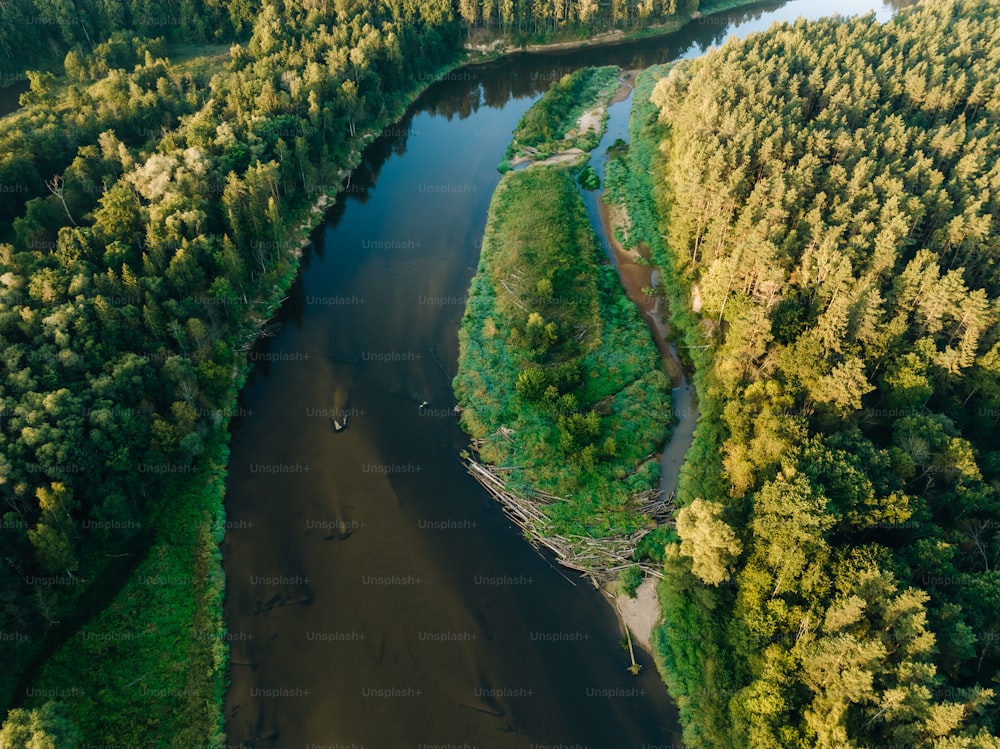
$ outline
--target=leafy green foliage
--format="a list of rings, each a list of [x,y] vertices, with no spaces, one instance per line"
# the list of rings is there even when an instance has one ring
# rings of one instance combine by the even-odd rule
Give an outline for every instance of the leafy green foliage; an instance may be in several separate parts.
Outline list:
[[[66,704],[49,700],[37,709],[15,709],[10,712],[0,731],[0,745],[6,749],[55,749],[59,747],[76,747],[84,737],[67,715]]]
[[[635,598],[637,589],[641,584],[643,580],[643,574],[642,569],[638,566],[631,566],[622,569],[619,575],[619,583],[621,587],[621,591],[631,598]]]
[[[599,189],[601,185],[599,176],[594,168],[588,164],[580,173],[577,178],[578,183],[586,190],[595,190]]]

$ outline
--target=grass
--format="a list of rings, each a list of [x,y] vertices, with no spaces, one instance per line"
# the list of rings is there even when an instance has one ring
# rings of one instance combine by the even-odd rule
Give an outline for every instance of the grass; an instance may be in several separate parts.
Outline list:
[[[184,45],[174,45],[169,48],[169,56],[172,70],[178,73],[185,73],[199,80],[206,80],[229,60],[231,45],[227,44],[186,44]]]
[[[461,328],[459,371],[454,383],[465,429],[479,441],[481,458],[497,466],[514,466],[507,488],[525,497],[539,490],[568,499],[549,508],[551,527],[535,529],[542,534],[575,534],[602,537],[630,534],[647,523],[629,504],[633,494],[655,487],[660,471],[654,455],[665,439],[671,422],[670,387],[648,329],[622,289],[616,273],[601,253],[570,170],[561,166],[541,166],[504,175],[491,203],[480,263]],[[507,440],[500,427],[512,430]]]
[[[228,434],[220,427],[194,474],[178,474],[168,479],[166,495],[172,498],[153,513],[150,522],[155,529],[155,540],[146,557],[111,604],[56,651],[43,669],[26,707],[40,707],[53,694],[65,700],[71,719],[91,742],[100,745],[169,746],[173,747],[220,746],[225,743],[222,703],[226,687],[228,656],[222,612],[224,584],[219,547],[224,533],[223,501]]]

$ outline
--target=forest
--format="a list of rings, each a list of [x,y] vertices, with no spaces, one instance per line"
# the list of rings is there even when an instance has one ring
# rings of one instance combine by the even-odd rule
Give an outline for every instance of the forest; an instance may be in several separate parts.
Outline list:
[[[21,0],[0,3],[0,74],[3,80],[14,80],[28,68],[56,69],[51,65],[72,50],[90,51],[114,33],[150,39],[161,37],[169,42],[191,44],[228,43],[250,37],[261,12],[272,7],[279,18],[287,12],[309,14],[314,20],[341,23],[363,7],[351,0],[308,0],[295,4],[272,0],[174,0],[165,4],[154,0]],[[450,0],[427,2],[413,0],[371,3],[373,25],[415,15],[417,7],[443,9],[460,20],[465,31],[498,34],[521,42],[546,40],[559,33],[582,38],[611,29],[648,29],[651,25],[682,22],[698,11],[702,13],[748,3],[741,0],[501,0]]]
[[[714,3],[695,0],[612,0],[605,2],[598,0],[457,0],[457,11],[470,30],[478,27],[502,31],[518,38],[545,39],[560,29],[574,29],[584,36],[595,31],[634,26],[643,27],[675,19],[679,16],[688,17],[699,10],[699,6],[710,6]]]
[[[675,538],[666,547],[666,577],[659,588],[664,619],[654,636],[659,664],[681,713],[688,748],[883,747],[950,748],[1000,747],[997,690],[1000,667],[1000,454],[995,434],[1000,410],[1000,231],[1000,46],[1000,5],[984,0],[945,0],[919,5],[881,26],[870,17],[789,23],[729,43],[700,59],[645,74],[637,92],[628,153],[612,162],[608,180],[629,207],[636,241],[647,241],[663,274],[682,348],[694,364],[701,417],[681,476]]]

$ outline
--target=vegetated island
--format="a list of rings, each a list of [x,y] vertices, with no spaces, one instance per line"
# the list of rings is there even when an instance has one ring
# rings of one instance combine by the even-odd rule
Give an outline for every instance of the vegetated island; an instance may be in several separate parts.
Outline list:
[[[1000,348],[998,250],[1000,119],[995,39],[1000,35],[1000,7],[973,0],[922,4],[886,23],[841,18],[776,26],[667,71],[639,76],[629,146],[608,181],[623,185],[632,228],[648,242],[696,373],[701,418],[678,486],[677,543],[670,543],[660,593],[664,620],[653,637],[659,666],[680,710],[686,744],[690,749],[806,746],[827,748],[886,746],[977,749],[1000,747],[995,690],[1000,670],[1000,460],[995,433],[1000,406]]]
[[[608,99],[619,86],[620,69],[615,65],[580,69],[564,76],[552,86],[521,118],[498,169],[503,172],[527,163],[577,163],[587,160],[587,155],[598,143],[606,122]]]
[[[642,563],[651,573],[660,574],[655,550],[663,547],[662,526],[673,506],[658,493],[658,450],[666,438],[671,420],[670,385],[643,319],[621,289],[616,272],[601,252],[569,166],[539,165],[505,174],[492,198],[480,261],[460,331],[459,372],[454,381],[463,426],[473,438],[473,452],[465,454],[471,473],[500,500],[531,541],[549,547],[563,564],[602,580]]]

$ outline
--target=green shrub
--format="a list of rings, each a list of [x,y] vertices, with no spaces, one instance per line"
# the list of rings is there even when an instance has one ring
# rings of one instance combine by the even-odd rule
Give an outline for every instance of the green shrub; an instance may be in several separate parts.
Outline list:
[[[577,179],[578,183],[585,189],[591,191],[599,189],[601,185],[601,181],[597,172],[589,163],[580,173]]]
[[[631,598],[635,598],[637,589],[641,584],[644,578],[642,570],[638,565],[634,565],[621,570],[619,574],[619,582],[622,592]]]

